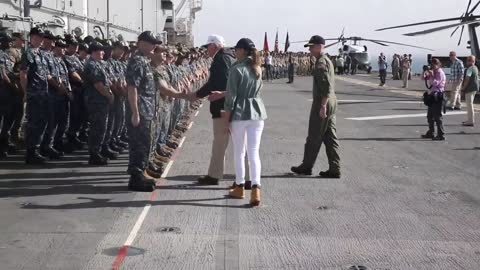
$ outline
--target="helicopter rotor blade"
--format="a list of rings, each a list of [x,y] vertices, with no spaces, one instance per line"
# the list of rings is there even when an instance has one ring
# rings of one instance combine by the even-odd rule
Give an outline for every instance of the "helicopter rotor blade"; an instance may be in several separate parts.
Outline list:
[[[458,25],[458,28],[457,26],[451,34],[450,37],[454,37],[452,36],[457,32],[460,27]],[[467,14],[466,13],[462,13],[461,18],[465,18],[463,17]]]
[[[345,28],[344,26],[341,34],[339,38],[338,37],[338,41],[340,41],[344,38]]]
[[[307,43],[310,42],[308,41],[310,40],[304,40],[302,41],[298,41],[290,42],[290,44]],[[338,41],[338,38],[326,38],[323,40],[330,41]]]
[[[302,43],[306,43],[310,41],[309,40],[305,40],[303,41],[299,41],[289,42],[292,44]]]
[[[416,48],[421,49],[432,51],[434,50],[427,48],[413,45],[402,43],[388,41],[380,40],[364,39],[367,41],[373,42],[377,42],[389,44],[398,45],[403,46]]]
[[[467,8],[465,14],[467,16],[468,16],[470,7],[472,3],[472,0],[469,0],[469,2],[467,6]]]
[[[469,25],[472,24],[476,24],[480,22],[480,21],[474,20],[475,21],[470,21],[453,24],[448,25],[434,28],[429,29],[417,32],[409,33],[403,35],[407,36],[413,36],[424,35],[451,28],[459,26]]]
[[[454,37],[453,36],[456,32],[456,30],[457,32],[460,27],[458,25],[451,34],[450,37]]]
[[[342,41],[339,41],[334,43],[324,46],[326,47],[324,48],[328,48],[333,46],[341,42]]]
[[[478,1],[476,5],[468,12],[467,16],[468,16],[474,12],[478,7],[480,5],[480,1]]]
[[[460,44],[461,44],[464,31],[465,26],[463,24],[462,29],[460,35],[459,42],[458,40],[458,45],[456,46],[460,46]]]
[[[389,45],[378,41],[370,40],[364,40],[367,41],[383,46],[389,46]]]
[[[452,18],[444,19],[429,21],[415,23],[403,25],[396,26],[377,29],[374,31],[381,31],[395,29],[407,27],[422,25],[427,24],[440,23],[454,21],[462,20],[464,18],[462,17],[455,17],[457,18]],[[472,16],[475,18],[480,18],[480,16]]]

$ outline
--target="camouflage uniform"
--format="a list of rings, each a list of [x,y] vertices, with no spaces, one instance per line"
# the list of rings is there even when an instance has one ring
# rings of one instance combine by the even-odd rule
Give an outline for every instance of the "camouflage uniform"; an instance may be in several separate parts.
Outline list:
[[[27,100],[26,115],[28,119],[26,129],[26,140],[25,140],[27,151],[36,151],[40,144],[48,123],[49,116],[48,77],[50,73],[47,60],[45,54],[38,48],[29,48],[22,56],[22,58],[20,70],[28,73],[27,74],[28,82],[26,92]]]
[[[112,137],[114,125],[116,120],[115,117],[115,102],[114,100],[114,105],[110,106],[109,107],[108,116],[107,129],[105,134],[104,143],[105,149],[112,141]],[[107,74],[107,77],[111,83],[112,84],[116,84],[118,80],[118,77],[116,76],[114,64],[112,58],[110,58],[106,61],[103,61],[104,68]],[[117,100],[117,96],[114,92],[114,99]]]
[[[82,130],[82,126],[87,126],[88,116],[86,113],[86,108],[84,96],[84,85],[80,82],[75,82],[71,79],[70,84],[72,89],[72,93],[73,99],[70,104],[70,108],[69,127],[67,132],[67,136],[71,141],[79,135],[78,133]],[[84,80],[84,63],[79,59],[77,55],[65,55],[64,59],[69,75],[76,73]]]
[[[56,90],[49,86],[48,95],[48,122],[47,127],[44,134],[41,142],[40,149],[44,150],[50,148],[52,143],[54,134],[57,124],[57,118],[55,114],[54,115],[56,104],[57,95]],[[41,49],[41,53],[42,52],[46,60],[49,71],[49,73],[56,82],[60,79],[59,70],[57,65],[57,61],[55,61],[55,57],[52,51],[44,50],[46,49]]]
[[[107,98],[100,93],[95,87],[94,84],[98,82],[103,83],[105,87],[109,87],[111,83],[109,79],[103,63],[91,58],[86,62],[84,73],[85,77],[85,102],[87,109],[89,118],[90,126],[88,140],[89,151],[91,156],[99,154],[104,145],[110,106]]]
[[[10,129],[13,123],[13,109],[12,99],[14,98],[15,94],[13,87],[3,82],[3,76],[6,75],[11,79],[13,77],[14,69],[14,64],[11,60],[9,56],[6,52],[0,50],[0,123],[2,123],[2,127],[0,135],[0,152],[7,152],[7,148],[9,143],[10,135]]]
[[[152,140],[152,122],[155,117],[155,95],[156,91],[153,73],[148,58],[140,52],[136,52],[138,53],[130,59],[127,69],[127,74],[126,79],[128,85],[136,87],[138,96],[137,104],[140,118],[140,125],[134,128],[131,122],[132,114],[129,105],[127,108],[127,123],[129,138],[129,165],[128,170],[131,175],[138,175],[143,173],[148,166]]]
[[[161,152],[168,139],[170,126],[170,117],[171,103],[168,97],[162,97],[158,102],[159,106],[159,113],[157,129],[156,141],[156,150],[159,154]],[[158,67],[154,70],[154,74],[155,80],[157,84],[163,79],[167,84],[170,84],[171,80],[170,76],[167,70],[167,66],[163,65]]]
[[[22,50],[17,48],[12,48],[9,50],[9,54],[14,64],[13,72],[14,72],[13,78],[15,82],[15,86],[13,87],[15,91],[12,102],[13,116],[13,122],[12,126],[10,130],[12,140],[13,139],[18,140],[19,136],[20,129],[22,125],[24,114],[24,106],[23,95],[20,88],[20,79],[19,75],[21,62]]]
[[[52,147],[52,142],[56,150],[63,148],[63,137],[68,126],[70,102],[68,96],[59,93],[53,89],[49,89],[51,90],[49,94],[50,116],[47,128],[43,138],[41,148],[46,149]],[[50,71],[52,76],[55,81],[62,81],[63,86],[69,91],[71,91],[71,87],[70,87],[68,70],[65,63],[61,57],[54,57],[53,62],[53,67]]]
[[[120,137],[125,125],[125,97],[120,95],[115,95],[115,99],[113,109],[114,117],[114,121],[112,129],[112,135],[111,133],[112,142],[116,142]],[[125,67],[121,61],[112,58],[108,60],[112,74],[119,81],[125,81]]]

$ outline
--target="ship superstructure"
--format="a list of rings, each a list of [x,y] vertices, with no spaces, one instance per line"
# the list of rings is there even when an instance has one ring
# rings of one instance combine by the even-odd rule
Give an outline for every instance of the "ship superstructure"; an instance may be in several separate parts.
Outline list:
[[[26,33],[34,26],[39,26],[50,30],[56,34],[68,33],[81,37],[89,35],[114,40],[124,40],[128,41],[135,40],[139,33],[145,30],[151,30],[164,41],[170,43],[183,42],[191,39],[191,25],[194,19],[194,14],[201,9],[201,0],[180,0],[176,8],[174,1],[170,0],[48,0],[0,0],[0,27],[12,32],[19,32]],[[185,20],[190,24],[188,28],[177,27],[176,19],[179,11],[187,9],[187,19],[179,16],[181,25]],[[177,29],[182,29],[177,35]],[[188,44],[194,44],[192,39]],[[182,38],[189,35],[188,39]]]

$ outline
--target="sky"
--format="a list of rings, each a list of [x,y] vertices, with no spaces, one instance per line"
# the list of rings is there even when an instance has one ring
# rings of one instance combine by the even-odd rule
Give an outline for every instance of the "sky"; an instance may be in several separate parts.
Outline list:
[[[289,32],[291,42],[307,40],[313,35],[317,34],[327,38],[337,38],[345,26],[345,36],[358,36],[366,38],[399,42],[434,49],[433,55],[448,55],[449,51],[454,50],[460,55],[470,55],[470,50],[466,48],[468,39],[467,28],[465,32],[462,44],[457,46],[460,30],[453,38],[449,38],[453,29],[427,35],[415,37],[406,37],[401,34],[446,25],[438,24],[379,32],[373,31],[379,28],[429,20],[458,17],[466,10],[468,1],[466,0],[339,0],[203,0],[203,10],[197,13],[194,29],[195,42],[197,46],[202,44],[206,41],[209,34],[218,34],[223,36],[226,40],[227,45],[234,46],[241,37],[248,37],[252,39],[258,48],[263,48],[264,34],[268,33],[270,49],[273,49],[277,28],[279,33],[280,48],[283,49],[287,31]],[[398,46],[384,47],[367,42],[370,53],[377,55],[382,51],[387,55],[410,53],[418,57],[426,56],[430,51]],[[306,51],[301,44],[292,44],[289,51]],[[328,50],[334,55],[339,48],[335,46]],[[480,13],[480,6],[476,13]]]

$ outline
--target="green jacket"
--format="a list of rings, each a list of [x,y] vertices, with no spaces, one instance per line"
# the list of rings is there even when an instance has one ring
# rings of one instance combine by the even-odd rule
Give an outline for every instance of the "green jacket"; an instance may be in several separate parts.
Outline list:
[[[467,69],[465,76],[469,77],[470,78],[469,83],[465,88],[465,92],[467,93],[474,92],[478,92],[479,90],[480,85],[479,84],[479,71],[477,67],[476,66],[472,66]]]
[[[331,61],[326,55],[322,55],[319,59],[317,59],[313,73],[314,80],[313,81],[314,85],[313,86],[313,94],[314,100],[319,99],[326,97],[331,98],[335,98],[335,75],[333,63]]]
[[[246,60],[236,62],[231,68],[227,84],[226,98],[224,107],[225,111],[232,113],[232,121],[251,120],[263,120],[267,118],[266,110],[262,99],[260,96],[260,91],[262,87],[262,79],[257,79],[255,74],[251,66],[251,58],[244,59]]]

